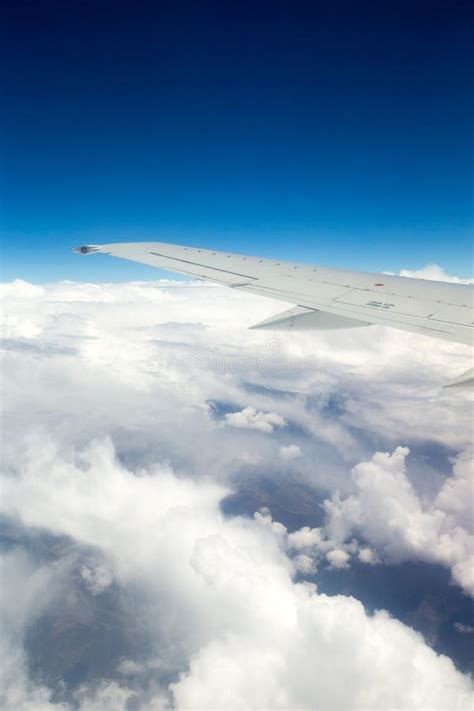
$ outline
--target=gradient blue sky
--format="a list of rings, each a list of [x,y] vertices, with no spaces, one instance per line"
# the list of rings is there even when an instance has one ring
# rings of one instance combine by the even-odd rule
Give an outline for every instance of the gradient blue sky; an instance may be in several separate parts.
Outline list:
[[[100,256],[84,260],[68,251],[77,244],[138,240],[163,240],[359,269],[396,270],[437,262],[450,271],[466,276],[472,273],[473,178],[472,111],[473,72],[472,3],[460,1],[318,2],[97,2],[10,2],[2,37],[4,125],[2,133],[2,279],[22,278],[35,282],[64,279],[96,281],[157,278],[159,271]]]

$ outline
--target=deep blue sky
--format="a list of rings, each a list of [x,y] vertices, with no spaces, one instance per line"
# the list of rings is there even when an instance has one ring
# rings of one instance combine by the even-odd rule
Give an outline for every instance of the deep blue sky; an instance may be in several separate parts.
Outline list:
[[[433,260],[453,272],[468,275],[472,272],[473,4],[467,1],[311,2],[50,2],[18,0],[8,8],[1,41],[3,58],[2,203],[2,279],[23,278],[28,280],[157,278],[158,271],[104,257],[82,259],[68,250],[79,243],[155,239],[373,270],[419,267]]]

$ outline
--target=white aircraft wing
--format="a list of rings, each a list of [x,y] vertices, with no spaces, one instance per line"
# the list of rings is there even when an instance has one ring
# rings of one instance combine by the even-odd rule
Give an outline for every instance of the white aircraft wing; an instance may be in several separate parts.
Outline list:
[[[473,305],[474,287],[466,285],[323,267],[309,264],[267,259],[244,255],[157,242],[85,245],[74,250],[84,254],[97,252],[135,261],[285,302],[294,306],[289,310],[252,327],[255,328],[306,329],[344,328],[377,324],[431,336],[462,344],[473,345]]]

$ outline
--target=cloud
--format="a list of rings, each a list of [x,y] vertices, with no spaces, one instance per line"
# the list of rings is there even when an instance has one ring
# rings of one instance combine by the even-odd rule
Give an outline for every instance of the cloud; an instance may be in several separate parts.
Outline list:
[[[359,562],[369,565],[400,559],[441,562],[466,589],[470,474],[467,450],[470,438],[470,395],[440,390],[442,382],[467,368],[470,355],[463,347],[379,328],[345,332],[293,334],[268,344],[265,333],[246,329],[282,305],[212,286],[164,280],[145,284],[80,284],[65,282],[38,287],[21,282],[4,285],[3,336],[8,339],[3,355],[5,425],[3,435],[2,511],[14,527],[24,527],[36,547],[46,534],[58,537],[44,548],[55,556],[40,560],[19,548],[2,556],[6,622],[0,641],[6,660],[2,704],[7,709],[75,708],[90,709],[224,708],[254,707],[311,708],[469,708],[470,683],[447,658],[436,654],[419,635],[384,611],[372,616],[351,596],[324,596],[304,578],[317,580],[320,571]],[[80,611],[97,609],[97,635],[105,634],[113,594],[132,612],[134,645],[103,674],[52,692],[30,666],[29,633],[38,620],[48,629],[50,611],[60,602],[77,598]],[[327,521],[294,529],[271,516],[274,494],[284,482],[286,493],[302,483],[317,501],[328,501]],[[220,503],[244,482],[253,495],[265,485],[265,497],[248,516],[225,518]],[[310,496],[302,503],[315,519],[322,513]],[[64,537],[89,555],[72,557]],[[406,451],[395,448],[409,443],[412,452],[406,467]],[[446,472],[447,458],[454,458],[453,472]]]
[[[473,508],[474,474],[472,451],[469,450],[458,455],[453,463],[452,476],[445,479],[437,495],[433,506],[443,511],[447,514],[459,525],[468,530],[472,530],[473,526]]]
[[[374,551],[370,548],[362,545],[354,538],[346,541],[339,537],[331,538],[331,517],[322,527],[312,528],[306,526],[290,532],[285,526],[274,520],[268,508],[264,508],[254,514],[255,519],[261,525],[271,529],[278,538],[281,546],[286,552],[293,564],[295,571],[304,573],[308,575],[316,572],[320,564],[325,564],[331,569],[348,569],[355,557],[362,563],[371,565],[379,562]],[[328,506],[327,500],[324,506]]]
[[[288,445],[280,447],[280,457],[285,461],[290,461],[297,458],[302,456],[302,452],[300,446],[293,444]]]
[[[456,671],[451,661],[433,652],[420,636],[384,612],[369,616],[358,601],[344,596],[330,597],[318,593],[314,586],[292,580],[293,567],[282,546],[283,528],[241,518],[225,519],[218,506],[224,492],[210,482],[178,477],[164,465],[151,470],[129,470],[118,462],[110,441],[96,441],[82,451],[62,451],[51,441],[34,438],[25,444],[28,466],[3,485],[2,508],[15,513],[26,526],[43,527],[96,546],[107,558],[120,584],[140,585],[147,600],[144,610],[136,608],[136,617],[147,614],[153,653],[172,665],[177,679],[167,688],[159,685],[138,689],[116,681],[103,682],[96,688],[81,687],[74,695],[82,711],[125,708],[132,698],[151,709],[170,702],[178,708],[295,708],[388,708],[468,708],[471,699],[469,679]],[[332,565],[343,567],[343,551],[333,551]],[[130,680],[131,664],[120,670]]]
[[[142,284],[79,284],[64,282],[36,288],[41,292],[25,299],[25,283],[3,285],[4,297],[3,332],[13,347],[15,339],[25,354],[21,357],[13,350],[2,366],[11,380],[7,395],[14,410],[27,409],[25,391],[38,407],[30,409],[30,422],[42,425],[41,408],[57,409],[52,378],[71,395],[63,405],[68,411],[63,426],[71,425],[74,406],[79,423],[76,432],[88,426],[107,435],[114,420],[120,428],[138,418],[141,432],[152,431],[143,413],[152,412],[164,424],[176,416],[181,430],[188,425],[175,415],[177,411],[186,419],[190,407],[201,407],[209,399],[230,403],[227,413],[240,413],[249,406],[259,413],[273,413],[307,431],[314,440],[356,463],[371,452],[365,437],[367,432],[397,444],[415,439],[435,441],[449,447],[461,448],[470,441],[469,393],[441,389],[442,384],[470,367],[469,348],[379,327],[339,332],[303,332],[279,337],[277,354],[263,332],[247,330],[251,322],[281,308],[281,304],[218,287],[167,281]],[[76,358],[61,357],[61,348],[76,349]],[[127,413],[123,400],[138,404],[134,413]],[[175,332],[163,331],[164,324],[182,323]],[[103,419],[99,421],[95,393],[99,393]],[[277,391],[294,395],[278,400],[272,396]],[[252,385],[252,398],[243,388]],[[49,362],[40,355],[46,348]],[[27,345],[36,349],[28,357]],[[86,423],[83,417],[83,409],[89,413]],[[39,376],[33,379],[32,364]],[[330,411],[337,401],[339,410]]]
[[[368,547],[362,547],[358,552],[358,558],[360,562],[368,564],[375,564],[376,560],[376,557],[373,550]]]
[[[423,279],[463,284],[474,284],[474,279],[462,278],[448,274],[442,267],[436,264],[430,264],[418,270],[408,270],[404,269],[400,271],[400,276]]]
[[[266,413],[257,411],[252,406],[248,406],[239,412],[227,413],[225,416],[225,422],[228,426],[243,429],[255,429],[267,433],[272,433],[275,427],[283,428],[286,424],[284,418],[273,412]]]
[[[52,691],[43,685],[34,683],[29,677],[27,659],[22,643],[27,624],[41,615],[55,591],[57,580],[54,569],[50,566],[39,566],[24,552],[19,549],[0,554],[1,605],[0,612],[1,629],[0,636],[0,650],[2,658],[2,673],[0,683],[0,706],[8,711],[16,709],[23,711],[45,711],[57,706],[51,703]]]
[[[105,681],[98,688],[94,689],[92,693],[89,689],[83,687],[78,690],[75,695],[75,701],[81,711],[127,711],[130,707],[130,703],[134,700],[138,700],[139,696],[131,689],[121,686],[116,682],[109,682]]]
[[[350,556],[348,552],[340,548],[334,548],[326,553],[326,558],[329,562],[332,568],[341,569],[348,568],[349,564]]]
[[[111,584],[113,580],[113,576],[109,568],[105,565],[98,564],[93,567],[83,566],[80,571],[81,576],[90,591],[94,595],[99,594],[108,588]]]
[[[474,634],[474,626],[466,625],[462,623],[456,622],[454,624],[455,629],[462,634]]]
[[[231,635],[208,644],[191,662],[190,669],[173,688],[178,708],[338,708],[437,708],[462,706],[469,697],[448,693],[435,677],[415,680],[419,670],[429,663],[423,641],[406,628],[383,613],[368,618],[359,602],[350,598],[317,596],[309,588],[301,587],[294,601],[298,624],[287,627],[284,620],[272,629],[272,644],[250,642],[240,635]],[[333,684],[335,664],[344,684]],[[281,646],[287,648],[287,655],[281,656]],[[352,632],[355,627],[358,631],[355,637]],[[438,671],[445,677],[446,670]]]
[[[322,528],[315,528],[311,529],[307,526],[300,529],[289,534],[288,539],[288,547],[291,549],[302,550],[311,548],[315,548],[325,550],[325,542],[323,530]]]
[[[376,453],[370,461],[358,464],[353,470],[352,477],[356,492],[343,499],[337,492],[324,503],[328,515],[327,532],[332,541],[343,542],[356,535],[371,544],[385,560],[396,562],[403,560],[421,560],[438,562],[450,568],[454,579],[466,591],[474,596],[474,537],[468,529],[472,527],[472,495],[474,476],[472,461],[463,456],[456,461],[452,476],[447,478],[432,505],[423,505],[407,475],[406,459],[410,451],[406,448],[399,447],[392,453]]]

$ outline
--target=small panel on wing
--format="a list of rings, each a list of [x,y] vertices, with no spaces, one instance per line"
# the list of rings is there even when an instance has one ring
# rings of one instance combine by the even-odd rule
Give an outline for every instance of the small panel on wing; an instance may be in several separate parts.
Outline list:
[[[431,318],[434,320],[467,326],[474,326],[472,308],[465,306],[451,306],[443,309]]]
[[[354,290],[344,295],[333,300],[337,303],[360,307],[365,307],[369,310],[384,313],[394,313],[421,318],[427,318],[434,315],[445,307],[443,303],[427,301],[416,298],[406,297],[383,293],[378,293],[371,290]]]

